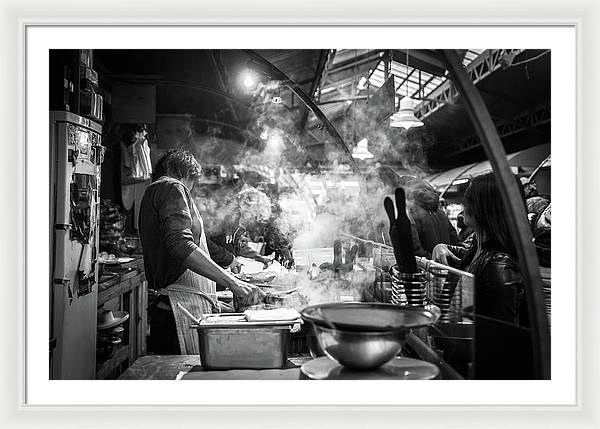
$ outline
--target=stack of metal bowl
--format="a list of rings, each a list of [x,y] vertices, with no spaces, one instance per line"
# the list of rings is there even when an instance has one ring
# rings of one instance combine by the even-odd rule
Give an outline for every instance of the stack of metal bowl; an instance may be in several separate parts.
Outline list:
[[[391,277],[392,287],[392,303],[398,305],[406,305],[412,307],[425,307],[427,277],[427,273],[423,271],[416,273],[401,273],[396,264],[390,268],[389,272]]]
[[[460,285],[460,279],[457,275],[450,273],[446,270],[431,268],[429,275],[428,289],[427,293],[430,302],[440,308],[441,314],[440,321],[457,322],[461,321],[462,295]]]

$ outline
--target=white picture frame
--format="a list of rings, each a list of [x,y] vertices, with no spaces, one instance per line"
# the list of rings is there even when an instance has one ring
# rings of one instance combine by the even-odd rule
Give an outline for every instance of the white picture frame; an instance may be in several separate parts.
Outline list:
[[[597,24],[600,20],[600,4],[587,1],[507,1],[492,10],[484,3],[431,1],[419,3],[389,2],[288,2],[281,10],[274,0],[255,3],[231,2],[204,4],[175,0],[150,8],[143,2],[96,4],[47,3],[26,0],[18,2],[3,1],[0,6],[0,35],[4,45],[0,79],[2,99],[0,121],[3,138],[0,170],[3,208],[0,262],[5,274],[1,295],[5,304],[2,314],[6,334],[2,357],[2,380],[0,418],[3,427],[96,427],[114,425],[142,425],[149,427],[207,424],[218,427],[396,427],[401,423],[422,428],[455,426],[480,427],[600,427],[600,417],[597,409],[600,362],[598,326],[600,321],[594,303],[600,301],[600,294],[594,283],[594,268],[599,263],[594,244],[600,237],[599,230],[594,221],[599,208],[598,194],[600,149],[594,143],[600,140],[600,127],[595,107],[600,94],[597,77],[600,73],[600,31]],[[430,406],[423,404],[408,406],[364,406],[342,405],[321,407],[298,404],[294,406],[228,406],[224,403],[209,406],[141,405],[68,405],[42,406],[29,404],[25,389],[26,341],[24,317],[27,294],[37,293],[37,289],[25,288],[26,235],[25,206],[26,192],[36,185],[29,180],[25,189],[25,175],[32,166],[25,164],[25,117],[27,108],[25,91],[25,55],[27,27],[44,25],[67,26],[72,25],[130,25],[143,27],[155,25],[224,26],[306,25],[447,26],[479,27],[521,25],[574,27],[577,37],[577,132],[576,159],[577,189],[576,212],[576,271],[571,278],[576,279],[577,353],[577,393],[575,403],[570,405],[500,406]],[[47,273],[41,271],[39,291],[46,292]],[[473,381],[475,390],[482,384]]]

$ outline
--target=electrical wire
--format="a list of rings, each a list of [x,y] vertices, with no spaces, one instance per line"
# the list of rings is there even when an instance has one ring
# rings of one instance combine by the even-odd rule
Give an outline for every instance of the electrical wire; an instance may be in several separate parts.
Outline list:
[[[513,67],[527,64],[540,58],[548,53],[552,52],[550,51],[552,50],[547,50],[543,52],[534,57],[524,60],[514,63],[510,64],[509,67]]]

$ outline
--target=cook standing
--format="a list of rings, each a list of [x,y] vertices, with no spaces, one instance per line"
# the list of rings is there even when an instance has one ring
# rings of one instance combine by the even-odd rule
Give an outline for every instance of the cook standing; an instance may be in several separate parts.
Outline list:
[[[160,297],[157,304],[150,314],[150,329],[149,350],[158,354],[199,354],[197,334],[189,328],[190,322],[178,307],[177,302],[196,316],[220,311],[216,296],[216,282],[227,286],[240,302],[250,306],[264,300],[264,293],[255,286],[240,280],[221,268],[210,258],[202,219],[190,193],[196,180],[202,173],[201,167],[190,152],[182,150],[169,150],[158,162],[154,171],[153,182],[146,190],[141,203],[139,222],[140,237],[144,251],[144,267],[149,287],[159,291]]]

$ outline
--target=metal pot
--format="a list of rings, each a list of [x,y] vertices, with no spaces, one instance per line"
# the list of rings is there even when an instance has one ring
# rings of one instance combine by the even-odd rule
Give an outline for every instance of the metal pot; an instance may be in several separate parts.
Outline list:
[[[328,357],[349,368],[364,370],[374,369],[386,363],[399,353],[407,339],[411,329],[427,326],[435,323],[436,317],[431,311],[420,308],[410,308],[387,304],[361,303],[337,303],[317,305],[305,308],[301,314],[303,320],[312,324],[319,346]]]

